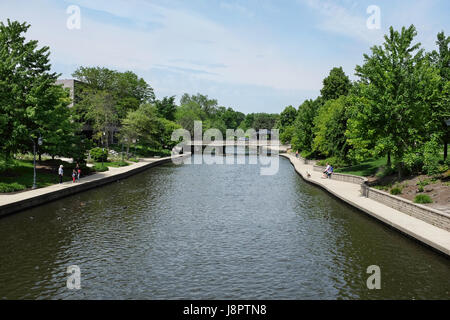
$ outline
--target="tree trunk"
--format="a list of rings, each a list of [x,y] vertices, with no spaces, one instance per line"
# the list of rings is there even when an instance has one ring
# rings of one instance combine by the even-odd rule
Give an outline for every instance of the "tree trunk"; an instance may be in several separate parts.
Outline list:
[[[446,139],[444,139],[444,161],[446,161],[448,156],[448,140]]]
[[[398,164],[398,179],[400,180],[403,176],[403,164],[404,163],[400,162]]]
[[[387,166],[391,166],[391,153],[392,152],[388,151],[387,156],[388,157],[387,162]]]

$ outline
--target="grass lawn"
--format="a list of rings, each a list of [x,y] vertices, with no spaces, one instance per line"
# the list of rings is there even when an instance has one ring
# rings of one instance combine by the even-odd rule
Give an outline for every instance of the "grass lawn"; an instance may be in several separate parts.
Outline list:
[[[130,165],[129,163],[125,162],[117,161],[119,162],[103,162],[103,166],[106,167],[112,167],[116,168],[128,166]],[[95,166],[97,167],[101,167],[102,166],[102,162],[95,162]]]
[[[370,176],[375,175],[380,167],[385,166],[387,162],[387,158],[385,157],[383,158],[375,159],[371,159],[365,162],[352,166],[336,169],[335,172],[340,173],[349,174],[359,176]]]
[[[1,172],[0,177],[0,183],[5,184],[11,184],[15,183],[21,185],[25,189],[31,188],[33,184],[33,161],[17,160],[15,162],[15,166],[7,169]],[[53,174],[50,170],[46,170],[36,169],[36,183],[38,188],[46,187],[55,184],[59,182],[59,178],[56,171]],[[71,181],[70,173],[67,169],[65,172],[64,181]],[[0,193],[2,192],[0,189]]]

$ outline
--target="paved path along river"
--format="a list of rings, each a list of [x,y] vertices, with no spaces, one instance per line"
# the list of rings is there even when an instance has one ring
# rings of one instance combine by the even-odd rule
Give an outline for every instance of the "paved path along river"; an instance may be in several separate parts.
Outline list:
[[[393,298],[414,299],[429,298],[448,299],[450,291],[450,265],[449,260],[332,197],[324,191],[303,181],[295,172],[287,159],[280,159],[279,173],[273,176],[260,176],[259,165],[162,165],[116,183],[75,195],[0,219],[0,299],[24,298],[35,299],[289,299],[322,299]],[[367,290],[367,269],[371,265],[380,265],[382,276],[382,290]],[[66,288],[67,266],[78,265],[81,270],[81,290],[71,291]]]

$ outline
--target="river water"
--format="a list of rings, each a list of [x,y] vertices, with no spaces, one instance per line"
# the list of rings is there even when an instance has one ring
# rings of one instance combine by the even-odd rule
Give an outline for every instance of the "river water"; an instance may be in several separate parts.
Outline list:
[[[0,299],[448,299],[450,295],[450,260],[438,254],[335,199],[325,192],[304,182],[294,171],[288,160],[280,159],[279,173],[273,176],[260,176],[259,165],[163,165],[122,181],[0,219]],[[67,266],[78,265],[81,272],[81,290],[69,290],[66,286]],[[367,267],[378,265],[381,271],[381,290],[369,290],[366,285]]]

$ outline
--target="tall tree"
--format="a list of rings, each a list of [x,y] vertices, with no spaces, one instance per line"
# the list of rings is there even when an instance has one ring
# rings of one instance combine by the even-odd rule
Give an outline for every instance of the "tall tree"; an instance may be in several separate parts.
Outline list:
[[[98,94],[98,92],[103,91],[108,92],[113,101],[115,113],[119,119],[125,118],[129,111],[135,111],[141,104],[148,103],[152,103],[156,100],[152,87],[146,83],[144,79],[140,78],[134,73],[130,71],[124,72],[120,72],[106,68],[96,67],[80,67],[73,73],[73,77],[85,84],[84,89],[80,91],[77,98],[81,101],[79,109],[83,106],[83,99],[89,99],[89,96]],[[83,115],[88,110],[79,110]]]
[[[360,78],[362,98],[366,98],[367,102],[351,121],[350,128],[354,131],[348,134],[356,139],[359,132],[371,130],[371,141],[374,145],[374,153],[379,154],[393,154],[401,175],[403,164],[403,156],[415,146],[424,142],[427,136],[423,134],[424,124],[428,122],[430,117],[430,108],[439,98],[438,89],[440,78],[436,70],[424,54],[424,50],[420,48],[420,43],[412,44],[417,33],[415,28],[412,24],[409,28],[403,27],[400,32],[396,31],[391,27],[389,35],[385,36],[384,45],[371,47],[371,55],[364,54],[364,65],[356,67],[356,73]],[[351,137],[350,141],[355,142]]]
[[[287,106],[280,115],[280,123],[282,127],[286,127],[291,126],[294,122],[297,116],[297,110],[292,106]]]
[[[321,97],[320,97],[315,100],[307,100],[299,107],[296,119],[294,123],[294,131],[291,143],[294,149],[302,151],[304,155],[312,154],[313,146],[314,132],[314,120],[318,112],[319,108],[323,105],[323,101]]]
[[[156,103],[155,103],[159,114],[164,118],[171,121],[175,121],[175,115],[177,107],[175,103],[175,96],[171,96],[173,97],[165,97],[161,100],[157,100]]]
[[[334,67],[330,72],[329,76],[323,80],[323,87],[321,91],[321,95],[325,101],[329,100],[336,99],[343,95],[345,96],[348,94],[352,84],[350,80],[341,67]]]
[[[58,75],[51,72],[51,65],[49,59],[49,47],[38,48],[38,41],[27,41],[24,35],[31,26],[26,23],[8,20],[7,23],[0,22],[0,148],[0,152],[7,157],[11,157],[13,152],[27,152],[33,150],[33,144],[39,136],[42,136],[44,144],[40,149],[61,155],[65,155],[64,146],[72,142],[75,137],[76,126],[71,126],[70,112],[66,109],[69,103],[68,94],[62,87],[55,85]]]
[[[203,95],[199,93],[196,95],[190,95],[186,93],[181,97],[180,103],[182,105],[186,105],[192,103],[194,103],[198,105],[206,115],[208,117],[212,117],[217,113],[218,109],[218,103],[216,99],[210,99],[207,95]]]
[[[87,107],[87,111],[86,118],[91,121],[94,133],[94,137],[99,140],[109,148],[109,144],[113,137],[119,123],[119,119],[115,109],[115,102],[111,93],[105,90],[100,91],[96,91],[93,93],[88,95],[83,102]]]
[[[450,50],[449,46],[450,42],[450,36],[445,36],[444,32],[438,33],[436,43],[438,47],[438,51],[434,50],[431,55],[431,57],[438,70],[441,77],[440,88],[441,96],[440,103],[435,106],[432,111],[432,121],[430,124],[432,130],[437,132],[438,135],[444,146],[444,160],[446,160],[448,156],[448,144],[450,140],[450,136],[449,129],[444,121],[450,119],[450,104],[448,94],[448,88],[450,88]]]

